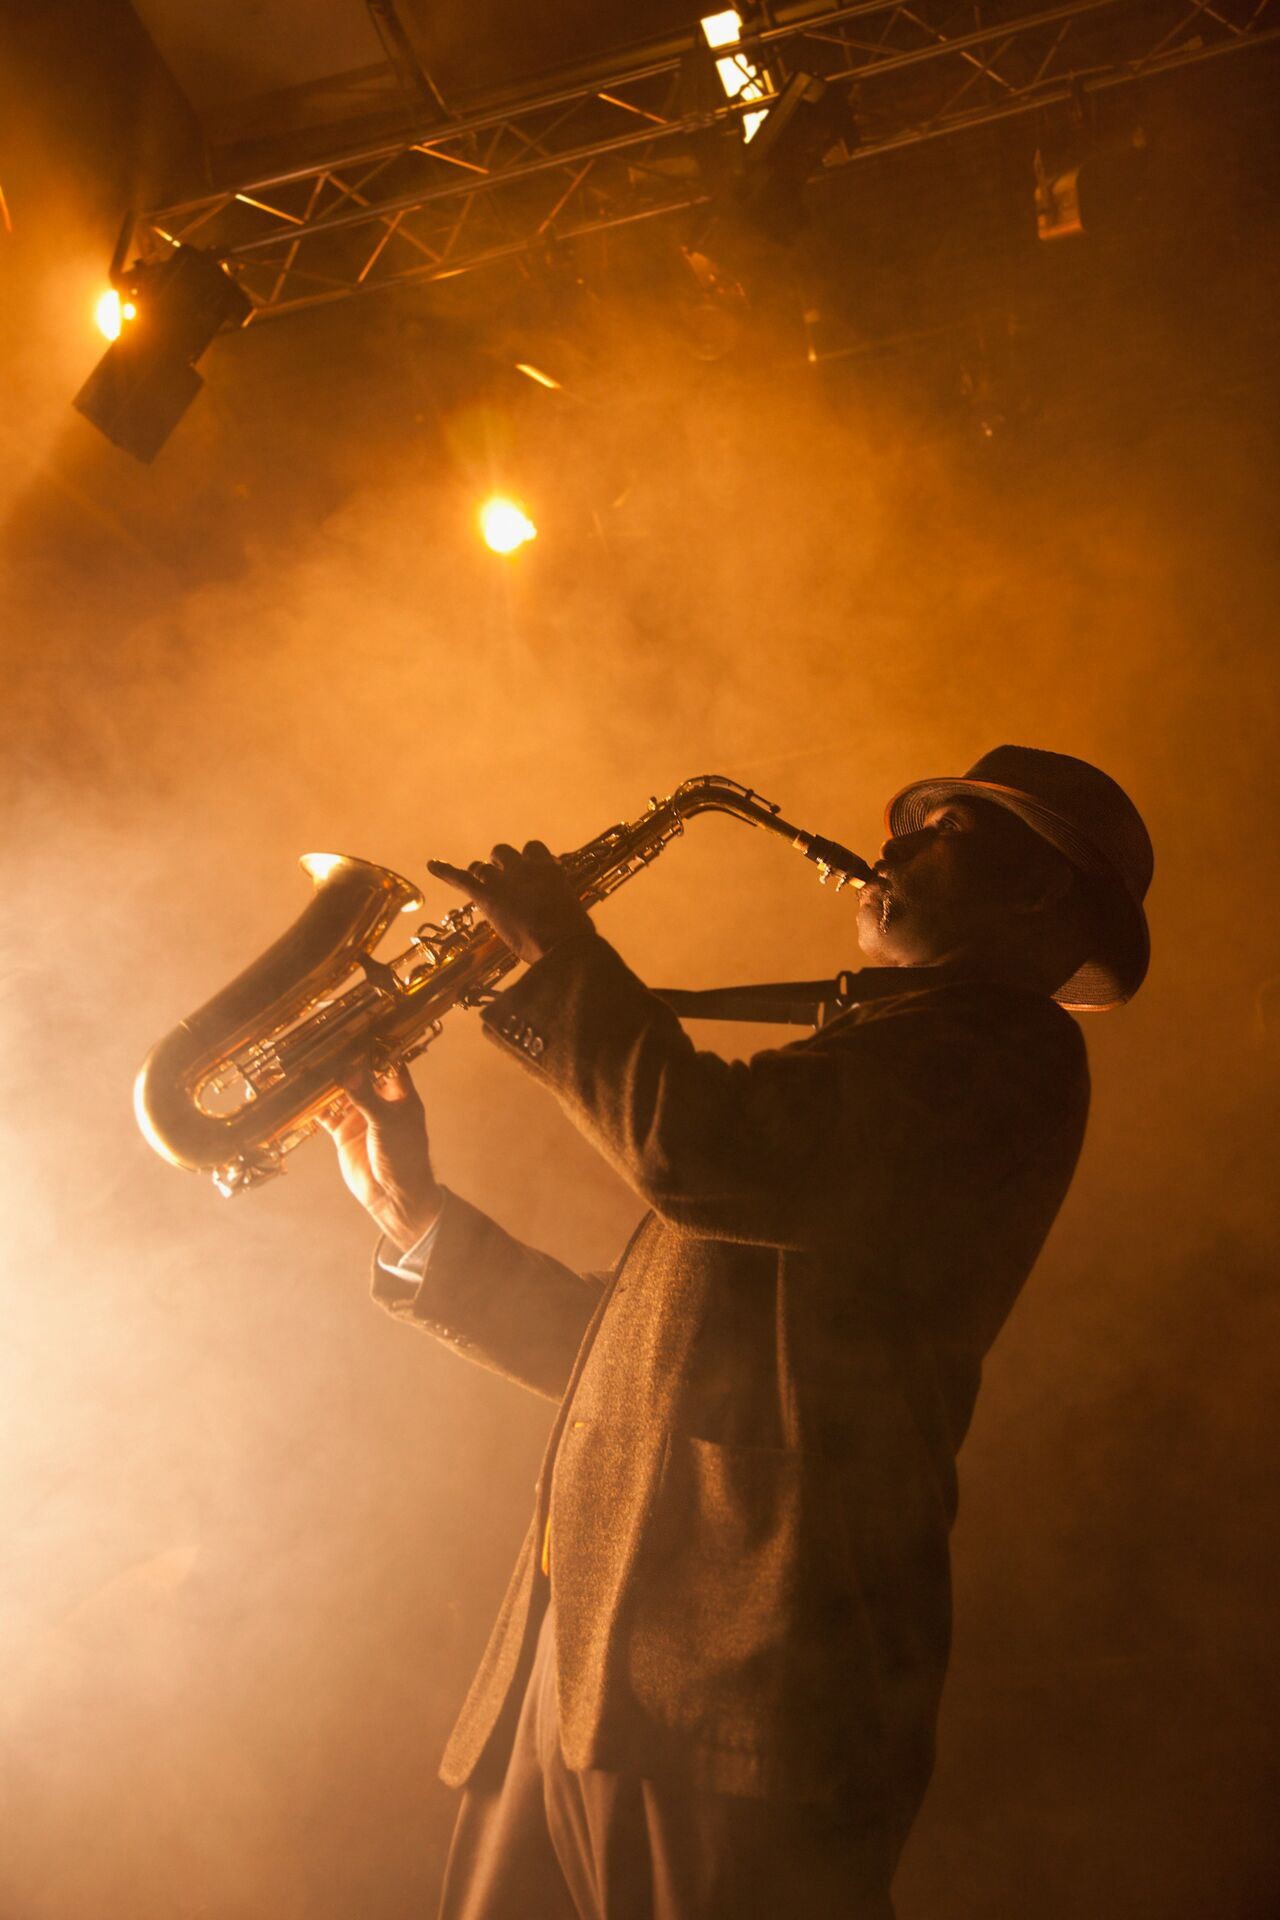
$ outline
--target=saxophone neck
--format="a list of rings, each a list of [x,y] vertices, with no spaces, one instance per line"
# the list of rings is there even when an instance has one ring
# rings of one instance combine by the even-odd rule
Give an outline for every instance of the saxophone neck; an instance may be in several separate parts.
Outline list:
[[[833,877],[838,891],[848,883],[860,889],[874,876],[870,865],[843,844],[801,828],[784,818],[778,806],[744,785],[720,775],[704,775],[682,783],[665,804],[674,808],[681,820],[706,811],[722,811],[785,838],[818,868],[821,882]]]
[[[706,812],[721,812],[782,837],[818,867],[821,882],[833,877],[838,891],[848,883],[861,888],[872,876],[871,866],[842,844],[798,827],[783,817],[778,806],[743,784],[723,775],[707,774],[684,781],[667,798],[651,800],[648,810],[634,822],[617,824],[564,858],[564,863],[578,884],[580,897],[588,907],[596,905],[659,856],[665,847],[684,832],[685,822]]]

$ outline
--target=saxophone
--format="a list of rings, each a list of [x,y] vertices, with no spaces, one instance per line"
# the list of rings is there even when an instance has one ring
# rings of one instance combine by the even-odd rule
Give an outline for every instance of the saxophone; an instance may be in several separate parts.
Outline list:
[[[385,962],[372,952],[400,914],[419,910],[423,903],[412,883],[390,869],[345,855],[311,853],[300,860],[315,889],[311,901],[287,931],[234,979],[154,1046],[136,1078],[134,1112],[148,1144],[173,1165],[210,1174],[223,1196],[235,1195],[284,1171],[284,1158],[341,1105],[343,1082],[366,1063],[379,1073],[422,1053],[441,1029],[442,1016],[454,1006],[482,1006],[519,961],[469,903],[419,927],[404,952]],[[862,886],[872,875],[867,863],[838,843],[796,828],[755,792],[721,775],[688,779],[634,821],[613,826],[562,860],[585,907],[592,908],[654,860],[694,815],[715,810],[784,837],[819,869],[821,879]]]

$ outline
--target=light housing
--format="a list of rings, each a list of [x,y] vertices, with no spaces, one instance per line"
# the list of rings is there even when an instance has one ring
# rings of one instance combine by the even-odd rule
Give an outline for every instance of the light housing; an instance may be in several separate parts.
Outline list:
[[[743,173],[735,192],[739,210],[756,228],[778,240],[787,238],[804,226],[803,188],[825,156],[836,144],[856,145],[858,129],[846,92],[837,84],[800,71],[791,76],[767,114],[758,136],[743,158]]]
[[[122,320],[131,306],[135,312],[76,396],[72,404],[112,442],[145,463],[153,459],[203,384],[193,365],[224,325],[241,325],[252,310],[251,302],[213,254],[179,244],[166,259],[154,264],[139,264],[112,277]],[[99,301],[99,326],[108,300]]]

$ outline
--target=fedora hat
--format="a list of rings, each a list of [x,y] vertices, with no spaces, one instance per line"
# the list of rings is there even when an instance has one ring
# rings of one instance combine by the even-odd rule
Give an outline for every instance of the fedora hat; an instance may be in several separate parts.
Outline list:
[[[953,798],[971,798],[996,804],[1014,813],[1090,878],[1096,951],[1053,995],[1072,1010],[1100,1010],[1121,1004],[1133,996],[1145,977],[1149,960],[1149,932],[1142,904],[1154,869],[1150,837],[1136,808],[1118,784],[1093,765],[1070,756],[1019,746],[1001,746],[983,756],[962,777],[943,777],[914,782],[896,795],[886,807],[886,823],[892,837],[922,828],[929,811]]]

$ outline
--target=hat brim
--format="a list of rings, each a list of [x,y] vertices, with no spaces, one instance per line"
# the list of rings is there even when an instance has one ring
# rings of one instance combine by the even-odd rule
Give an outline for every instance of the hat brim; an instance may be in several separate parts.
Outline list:
[[[1010,811],[1056,848],[1093,882],[1097,950],[1052,996],[1071,1011],[1103,1011],[1123,1004],[1136,993],[1147,973],[1150,955],[1149,929],[1143,909],[1118,872],[1095,845],[1055,812],[1020,790],[978,780],[944,777],[913,783],[889,800],[885,817],[890,834],[895,837],[923,828],[930,811],[950,799],[967,797],[988,801]]]

